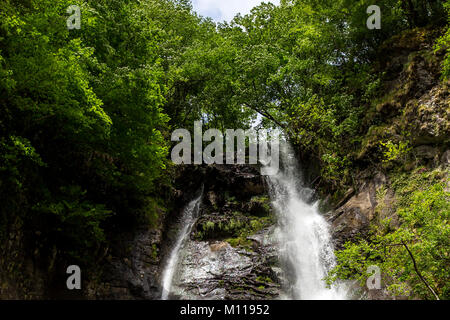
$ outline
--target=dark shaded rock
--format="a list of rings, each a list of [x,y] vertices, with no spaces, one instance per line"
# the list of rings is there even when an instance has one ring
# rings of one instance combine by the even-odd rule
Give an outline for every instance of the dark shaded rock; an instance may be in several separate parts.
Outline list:
[[[27,253],[25,236],[21,220],[17,219],[10,227],[5,241],[0,244],[0,300],[40,299],[45,299],[48,294],[48,287],[49,281],[48,272],[36,262],[41,258],[37,250],[33,253]]]
[[[414,149],[416,156],[426,159],[433,159],[438,155],[439,151],[437,148],[434,148],[430,146],[422,145],[424,146],[420,146]]]
[[[207,193],[206,198],[206,199],[210,205],[214,207],[218,207],[218,206],[221,201],[219,203],[219,198],[215,192],[211,191]]]
[[[450,150],[445,151],[441,157],[441,165],[445,168],[449,166],[450,164]]]
[[[271,210],[272,210],[269,198],[267,197],[253,197],[250,201],[243,206],[244,211],[248,212],[250,215],[260,217],[268,216],[272,214]]]
[[[108,257],[108,261],[105,267],[102,278],[91,282],[88,286],[88,293],[87,297],[91,299],[126,300],[155,299],[159,297],[159,289],[158,276],[160,259],[159,248],[162,237],[162,232],[160,228],[154,229],[141,229],[136,232],[123,235],[119,244],[117,244],[116,253]]]
[[[355,192],[354,188],[350,188],[345,194],[341,200],[340,200],[336,206],[336,208],[338,208],[344,205],[355,193]]]

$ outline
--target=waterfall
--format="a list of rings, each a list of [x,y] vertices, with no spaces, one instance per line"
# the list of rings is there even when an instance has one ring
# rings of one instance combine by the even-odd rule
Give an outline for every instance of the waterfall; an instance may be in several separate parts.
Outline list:
[[[306,300],[323,300],[346,299],[345,288],[339,287],[327,288],[323,279],[335,264],[335,257],[328,224],[318,209],[318,203],[310,204],[313,191],[305,187],[292,149],[286,142],[281,151],[282,168],[275,174],[267,177],[268,181],[271,199],[278,217],[278,230],[277,235],[280,247],[280,255],[281,261],[287,271],[287,276],[290,283],[287,292],[288,298]]]
[[[203,186],[200,194],[197,198],[191,201],[184,209],[181,218],[180,224],[181,228],[177,234],[176,241],[172,249],[163,272],[162,277],[162,293],[161,300],[167,300],[171,291],[172,283],[174,277],[177,269],[180,251],[188,238],[199,212],[203,190]]]

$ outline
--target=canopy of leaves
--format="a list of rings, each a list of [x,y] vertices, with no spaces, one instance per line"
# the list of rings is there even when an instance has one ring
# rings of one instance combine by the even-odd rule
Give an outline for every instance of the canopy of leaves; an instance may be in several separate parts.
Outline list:
[[[122,222],[135,221],[149,211],[149,198],[157,189],[155,183],[163,175],[166,164],[167,146],[164,136],[168,117],[162,110],[165,88],[163,78],[164,74],[157,45],[160,32],[150,13],[133,1],[99,1],[79,2],[83,18],[81,30],[68,30],[66,26],[67,8],[74,3],[66,0],[12,1],[0,2],[0,149],[0,192],[2,196],[0,211],[4,227],[19,217],[24,222],[33,237],[36,231],[43,236],[34,240],[45,249],[51,250],[55,244],[62,256],[74,256],[80,259],[93,257],[105,239],[104,227]],[[94,250],[90,253],[79,254],[86,250]]]

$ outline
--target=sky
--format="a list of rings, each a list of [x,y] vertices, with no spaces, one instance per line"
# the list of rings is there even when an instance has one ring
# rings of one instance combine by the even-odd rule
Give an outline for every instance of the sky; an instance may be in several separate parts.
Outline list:
[[[205,17],[211,17],[215,22],[231,21],[234,16],[238,13],[245,14],[249,13],[252,8],[258,5],[262,2],[270,2],[275,4],[279,4],[279,0],[213,0],[192,0],[193,7],[196,12]]]

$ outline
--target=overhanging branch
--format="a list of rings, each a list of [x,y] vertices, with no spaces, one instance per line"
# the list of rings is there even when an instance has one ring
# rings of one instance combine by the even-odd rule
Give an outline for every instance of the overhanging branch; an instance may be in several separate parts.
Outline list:
[[[284,125],[274,118],[270,113],[265,110],[262,110],[256,107],[250,105],[246,103],[244,103],[245,106],[253,110],[261,115],[266,118],[272,121],[281,128],[285,128],[285,125]]]

